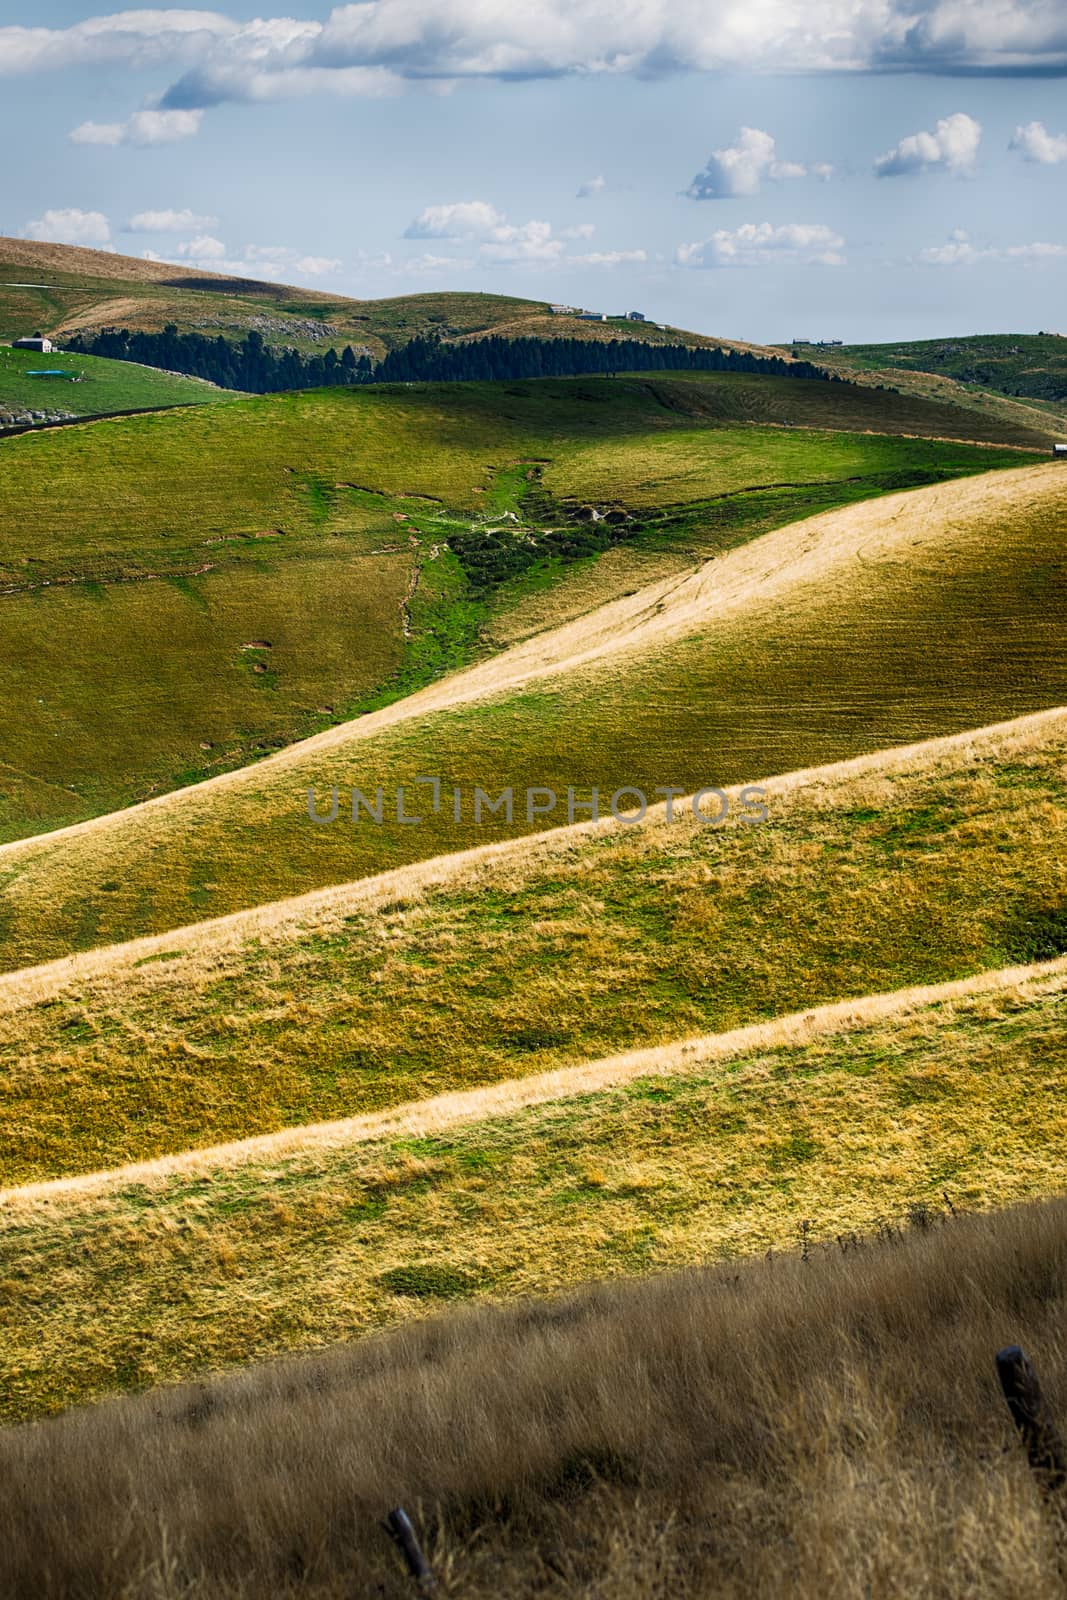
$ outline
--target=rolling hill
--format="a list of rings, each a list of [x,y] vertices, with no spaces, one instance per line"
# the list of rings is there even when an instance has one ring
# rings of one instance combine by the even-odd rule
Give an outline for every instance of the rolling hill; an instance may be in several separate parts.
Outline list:
[[[548,1072],[605,1054],[729,1029],[810,1006],[1067,954],[1067,713],[1057,710],[988,730],[761,783],[768,821],[750,826],[744,807],[720,829],[697,821],[681,800],[669,822],[662,809],[640,829],[588,823],[423,862],[387,875],[0,979],[1,1183],[18,1184],[91,1170]]]
[[[183,332],[209,332],[236,339],[254,328],[271,344],[311,351],[350,343],[377,359],[419,335],[433,334],[460,339],[495,333],[505,336],[612,338],[622,333],[654,344],[676,341],[680,330],[616,319],[604,325],[552,314],[548,302],[479,293],[445,292],[364,301],[281,284],[211,273],[114,253],[0,237],[0,340],[38,328],[62,341],[63,334],[95,332],[109,325],[156,333],[172,322]],[[685,343],[761,349],[748,343],[686,332]]]
[[[723,374],[385,388],[251,399],[8,442],[0,454],[0,767],[5,774],[0,836],[18,837],[112,810],[246,762],[404,694],[482,654],[668,575],[797,517],[903,486],[1024,462],[1042,435],[890,395],[813,381]]]
[[[4,965],[13,968],[343,882],[509,834],[530,833],[566,819],[568,787],[586,804],[593,785],[605,796],[631,785],[652,796],[657,785],[741,784],[762,773],[816,764],[1067,703],[1067,574],[1062,539],[1067,477],[1057,463],[1044,463],[881,497],[771,532],[441,681],[248,767],[122,812],[0,848]],[[383,788],[381,824],[366,815],[322,828],[308,819],[309,788],[328,812],[331,786],[350,804],[354,786],[372,798]],[[393,799],[404,786],[410,800],[427,774],[462,792],[458,822],[449,801],[405,826]],[[495,798],[509,788],[520,797],[514,812],[473,819],[473,787]],[[534,813],[522,801],[531,787],[553,791],[555,806]]]

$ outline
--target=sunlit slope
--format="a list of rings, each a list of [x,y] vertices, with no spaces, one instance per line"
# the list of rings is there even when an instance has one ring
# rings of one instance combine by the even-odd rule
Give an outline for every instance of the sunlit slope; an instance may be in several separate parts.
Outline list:
[[[233,395],[206,382],[134,364],[89,357],[44,356],[0,346],[0,429],[16,425],[41,412],[48,418],[91,416],[157,407],[215,403],[232,400]]]
[[[919,427],[944,432],[944,417],[885,400],[872,410],[844,385],[729,375],[705,380],[606,380],[404,388],[246,400],[201,412],[133,419],[7,442],[0,449],[0,840],[44,832],[228,770],[407,692],[507,640],[532,632],[800,515],[902,486],[1027,459],[1013,450],[898,436]],[[593,560],[598,543],[587,500],[620,516],[609,563]],[[875,425],[890,432],[866,434],[838,430]],[[798,427],[757,426],[785,416]]]
[[[1067,714],[1053,711],[1001,727],[767,782],[768,822],[697,823],[687,806],[640,829],[578,827],[411,867],[371,881],[0,979],[0,1184],[74,1173],[534,1074],[620,1050],[732,1027],[841,998],[943,980],[1067,953]]]
[[[681,579],[667,581],[262,763],[131,811],[0,849],[4,959],[7,968],[171,927],[473,845],[503,832],[529,832],[566,820],[565,791],[618,788],[728,784],[1067,703],[1067,571],[1063,543],[1067,474],[1050,464],[882,498],[768,534]],[[519,796],[510,828],[501,811],[474,824],[471,803],[476,784],[494,797],[508,787]],[[383,788],[383,821],[351,823],[347,809],[353,783],[369,795]],[[308,788],[327,809],[332,785],[344,792],[337,822],[321,827],[308,819]],[[528,818],[523,793],[532,786],[554,790],[557,808]],[[439,777],[446,801],[435,814],[419,776]],[[406,815],[423,817],[418,827],[399,822],[394,796],[407,786]],[[451,787],[461,790],[460,822],[453,821]]]
[[[552,315],[548,302],[476,292],[441,292],[365,300],[274,282],[231,276],[112,252],[0,237],[0,339],[40,330],[58,337],[119,326],[156,333],[172,323],[182,331],[209,332],[238,340],[254,327],[274,346],[294,345],[306,351],[351,344],[376,358],[420,335],[462,340],[490,335],[580,338],[594,340],[623,336],[654,344],[684,339],[690,345],[728,344],[737,349],[762,349],[748,342],[615,319],[608,323],[583,322],[576,317]]]
[[[430,1105],[397,1117],[391,1127],[331,1127],[300,1139],[97,1179],[49,1194],[5,1195],[0,1243],[4,1298],[0,1393],[6,1419],[32,1416],[97,1396],[342,1340],[432,1311],[450,1300],[517,1298],[592,1279],[626,1276],[794,1246],[802,1219],[814,1244],[871,1229],[920,1206],[985,1207],[1058,1193],[1063,1184],[1066,963],[1023,974],[989,973],[965,989],[894,996],[790,1019],[745,1034],[666,1046],[652,1061],[604,1062],[526,1105],[488,1096],[456,1117]]]

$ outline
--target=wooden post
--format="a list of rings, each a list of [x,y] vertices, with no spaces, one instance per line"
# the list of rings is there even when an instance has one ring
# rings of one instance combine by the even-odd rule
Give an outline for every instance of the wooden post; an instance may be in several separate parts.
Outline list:
[[[418,1583],[423,1593],[431,1593],[435,1586],[433,1572],[419,1545],[409,1516],[401,1506],[390,1511],[386,1518],[385,1526],[401,1551],[410,1574]]]
[[[1019,1346],[1010,1346],[999,1351],[996,1357],[996,1368],[1007,1405],[1027,1453],[1030,1466],[1044,1491],[1060,1491],[1067,1483],[1067,1449],[1059,1433],[1031,1361]]]

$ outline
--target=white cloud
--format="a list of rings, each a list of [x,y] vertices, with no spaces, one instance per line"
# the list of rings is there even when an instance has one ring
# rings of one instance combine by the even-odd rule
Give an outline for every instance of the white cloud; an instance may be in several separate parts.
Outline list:
[[[589,239],[593,237],[596,231],[595,225],[591,223],[585,223],[568,227],[562,230],[560,236],[565,239]]]
[[[30,221],[22,231],[22,237],[43,242],[88,246],[102,246],[110,243],[111,235],[108,219],[102,213],[71,208],[46,210],[41,218]]]
[[[457,239],[489,237],[495,229],[505,225],[507,219],[493,206],[483,200],[429,206],[418,215],[405,231],[404,237],[411,239]]]
[[[611,267],[627,264],[640,264],[648,261],[647,251],[640,249],[602,252],[593,252],[567,257],[568,264],[587,266],[604,266]]]
[[[883,178],[910,174],[936,169],[959,175],[973,170],[982,134],[981,124],[966,113],[959,112],[938,121],[934,132],[922,131],[904,138],[892,149],[877,159],[874,168],[876,175]]]
[[[576,192],[576,198],[591,198],[604,192],[607,187],[607,180],[602,174],[581,182]]]
[[[550,222],[534,220],[518,225],[509,223],[505,215],[488,202],[476,200],[429,206],[417,216],[405,231],[404,237],[411,239],[439,239],[477,241],[481,260],[495,264],[535,263],[550,264],[559,260],[565,249],[563,239],[556,237]]]
[[[147,210],[136,214],[129,219],[123,231],[150,233],[205,231],[216,225],[218,220],[215,216],[197,214],[188,209],[180,210]]]
[[[393,0],[363,0],[338,6],[321,21],[277,16],[241,21],[212,10],[143,8],[91,17],[66,28],[0,26],[0,75],[110,64],[179,74],[160,102],[166,110],[199,110],[225,100],[264,100],[321,94],[364,95],[387,92],[406,80],[443,83],[472,78],[520,78],[699,71],[821,72],[870,70],[945,73],[1047,73],[1067,70],[1067,12],[1061,0],[718,0],[619,0],[611,7],[599,0]]]
[[[293,270],[301,277],[316,277],[335,274],[340,271],[343,263],[339,258],[318,257],[309,255],[298,258],[293,265]]]
[[[774,136],[764,131],[743,125],[735,144],[714,150],[703,170],[695,176],[687,192],[691,198],[703,200],[758,194],[763,178],[782,181],[807,176],[807,168],[799,163],[778,160]],[[829,177],[833,168],[821,162],[817,171],[821,178]]]
[[[843,264],[843,238],[822,224],[796,224],[775,225],[765,222],[758,224],[744,224],[735,230],[719,229],[710,239],[681,245],[676,254],[677,265],[690,268],[750,267],[783,262],[835,266]]]
[[[187,258],[200,262],[216,259],[220,260],[226,258],[227,252],[225,243],[210,235],[201,235],[178,245],[175,252],[179,258]]]
[[[164,110],[150,109],[136,112],[123,123],[97,123],[89,121],[78,126],[68,135],[71,141],[78,144],[112,146],[129,145],[144,147],[176,142],[196,135],[200,130],[203,114],[202,110]]]
[[[1028,124],[1018,126],[1010,143],[1010,149],[1019,153],[1029,162],[1046,165],[1052,165],[1067,162],[1067,133],[1055,135],[1050,133],[1041,121],[1032,121]]]
[[[1038,262],[1067,258],[1067,245],[1040,241],[1020,245],[1000,247],[975,245],[965,230],[955,229],[945,244],[926,248],[919,252],[918,260],[924,265],[945,266],[967,266],[983,261],[996,260]]]

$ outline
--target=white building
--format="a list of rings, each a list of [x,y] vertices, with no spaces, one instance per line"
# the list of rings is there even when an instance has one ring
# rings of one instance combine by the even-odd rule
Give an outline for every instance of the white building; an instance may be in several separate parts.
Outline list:
[[[41,335],[19,339],[14,342],[13,348],[43,354],[53,353],[55,346],[51,340]]]

